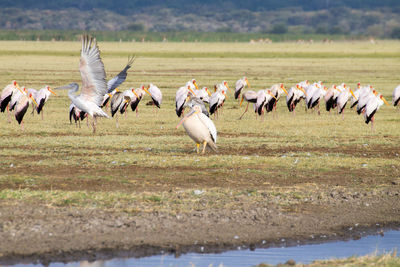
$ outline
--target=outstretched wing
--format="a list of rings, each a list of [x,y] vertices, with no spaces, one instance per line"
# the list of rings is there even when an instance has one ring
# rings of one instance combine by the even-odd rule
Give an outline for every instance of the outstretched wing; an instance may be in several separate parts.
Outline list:
[[[136,56],[134,57],[130,57],[128,58],[128,62],[124,69],[116,76],[108,81],[107,86],[109,94],[110,93],[125,81],[127,76],[127,72],[131,67],[131,66],[136,58]]]
[[[84,35],[82,41],[82,48],[81,53],[80,64],[79,68],[81,73],[82,81],[82,85],[81,96],[85,99],[94,103],[99,106],[102,104],[103,98],[107,91],[106,76],[103,63],[100,56],[100,51],[97,45],[96,39],[87,35]]]

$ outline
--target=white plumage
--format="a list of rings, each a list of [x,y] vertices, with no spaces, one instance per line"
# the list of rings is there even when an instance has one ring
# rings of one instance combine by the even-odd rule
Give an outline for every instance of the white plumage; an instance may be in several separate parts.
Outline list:
[[[392,102],[393,100],[393,105],[396,106],[399,104],[400,100],[400,85],[399,85],[394,89],[393,93],[392,98],[393,96]]]

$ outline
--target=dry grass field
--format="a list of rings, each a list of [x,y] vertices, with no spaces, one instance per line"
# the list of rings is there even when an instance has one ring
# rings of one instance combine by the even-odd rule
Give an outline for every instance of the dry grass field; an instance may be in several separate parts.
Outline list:
[[[22,213],[14,216],[11,211],[29,206],[48,208],[54,211],[68,209],[83,211],[88,209],[108,213],[120,212],[135,216],[157,212],[169,215],[190,214],[194,212],[256,210],[261,205],[272,205],[283,213],[308,214],[317,206],[320,213],[330,213],[323,205],[334,205],[339,215],[341,208],[348,220],[333,222],[331,226],[336,228],[354,222],[352,208],[361,212],[359,206],[368,207],[365,202],[384,201],[388,208],[371,207],[370,213],[365,213],[365,225],[387,220],[387,224],[398,223],[400,171],[400,112],[393,107],[383,106],[376,115],[376,128],[374,132],[353,109],[346,108],[344,119],[336,114],[305,112],[303,103],[299,106],[295,117],[288,112],[283,98],[278,104],[277,115],[268,114],[262,123],[251,111],[238,121],[244,107],[240,108],[230,92],[222,115],[214,122],[218,131],[218,155],[209,151],[204,155],[197,155],[194,150],[195,146],[182,128],[175,128],[179,120],[175,113],[175,91],[194,77],[200,86],[212,87],[215,83],[227,80],[232,90],[237,79],[247,76],[254,91],[282,82],[288,88],[301,80],[322,81],[327,85],[344,82],[354,88],[357,82],[372,85],[390,101],[393,89],[399,84],[400,63],[399,42],[381,41],[376,44],[365,42],[316,43],[312,44],[279,43],[269,44],[218,43],[99,43],[108,79],[113,77],[125,66],[128,56],[134,53],[138,56],[121,90],[150,83],[156,84],[163,91],[163,104],[157,112],[145,104],[149,99],[148,95],[139,105],[139,118],[132,112],[119,119],[120,127],[116,128],[114,119],[100,119],[96,135],[83,122],[81,130],[68,122],[69,99],[66,91],[58,91],[58,96],[51,96],[44,109],[44,120],[29,110],[25,117],[25,131],[21,131],[15,120],[9,125],[4,114],[0,114],[0,202],[8,218],[27,217],[33,225],[36,220]],[[78,67],[81,44],[77,42],[0,42],[0,82],[4,87],[14,79],[21,85],[38,89],[47,84],[54,88],[72,82],[81,83]],[[4,222],[0,228],[0,235],[7,239],[10,229],[20,229],[12,223]],[[0,251],[5,256],[12,252],[8,247]],[[350,202],[355,205],[342,207]]]

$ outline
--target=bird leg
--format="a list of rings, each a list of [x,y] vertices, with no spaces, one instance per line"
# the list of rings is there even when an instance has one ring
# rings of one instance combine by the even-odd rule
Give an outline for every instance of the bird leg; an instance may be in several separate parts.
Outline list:
[[[136,117],[140,116],[138,114],[138,107],[136,107]]]
[[[89,127],[89,118],[88,114],[86,114],[87,122],[87,124],[86,122],[88,129]]]
[[[118,114],[115,114],[116,122],[116,128],[119,128],[118,118]]]
[[[21,121],[21,130],[24,131],[24,123],[25,122]]]
[[[7,105],[7,109],[8,119],[8,123],[11,123],[11,114],[9,110],[9,105]]]
[[[44,117],[43,112],[44,114],[44,109],[42,107],[41,113],[41,117],[42,121],[44,118],[43,115]]]
[[[204,141],[203,143],[203,147],[202,154],[206,153],[205,152],[205,149],[207,145],[207,141]]]
[[[34,115],[34,111],[35,111],[34,107],[34,103],[32,102],[31,106],[32,104],[32,112],[31,113],[33,117]]]
[[[374,115],[371,119],[371,131],[374,131]]]
[[[248,101],[246,108],[244,112],[240,117],[239,120],[242,119],[242,118],[244,115],[248,110],[249,103]]]
[[[93,133],[97,132],[96,131],[97,117],[94,116],[93,119],[92,123],[93,129]]]
[[[199,151],[200,143],[196,143],[196,149],[198,155],[199,153]]]

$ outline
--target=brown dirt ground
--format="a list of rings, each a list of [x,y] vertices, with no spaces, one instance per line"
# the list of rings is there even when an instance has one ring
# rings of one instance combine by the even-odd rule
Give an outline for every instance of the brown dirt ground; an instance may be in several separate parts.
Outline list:
[[[135,256],[149,255],[166,251],[178,254],[190,251],[199,251],[202,246],[208,251],[223,250],[243,245],[252,248],[264,246],[287,245],[308,242],[320,242],[333,239],[358,238],[368,230],[373,232],[400,226],[400,187],[399,170],[395,168],[388,169],[381,173],[365,169],[344,169],[321,173],[300,171],[289,168],[285,170],[279,169],[243,176],[240,172],[246,166],[237,166],[238,171],[229,174],[214,172],[219,178],[210,179],[210,171],[190,167],[146,168],[134,165],[111,168],[78,168],[74,175],[78,177],[90,173],[92,178],[71,179],[70,167],[57,166],[53,168],[34,166],[28,169],[15,167],[7,170],[9,175],[34,173],[38,178],[34,184],[27,184],[22,181],[5,180],[0,183],[0,189],[62,190],[73,191],[163,192],[180,189],[209,188],[229,188],[235,190],[246,190],[253,188],[259,190],[306,184],[318,184],[318,192],[309,191],[309,200],[286,205],[273,202],[253,202],[222,209],[194,210],[177,215],[157,211],[129,213],[90,208],[58,207],[48,206],[42,203],[0,200],[0,263],[9,263],[38,261],[45,263],[55,260],[63,261],[114,256],[123,253]],[[339,152],[366,157],[395,157],[400,149],[394,148],[375,147],[365,152],[353,146]],[[324,153],[324,149],[316,150],[293,148],[274,150],[261,148],[257,151],[222,149],[220,153],[240,154],[277,155],[292,152],[303,152]],[[101,178],[109,176],[116,177],[128,173],[125,180]],[[292,178],[288,181],[281,173],[291,173]],[[50,174],[50,179],[39,179],[43,175]],[[146,183],[140,178],[142,174],[146,176]],[[370,188],[380,188],[376,192]]]

